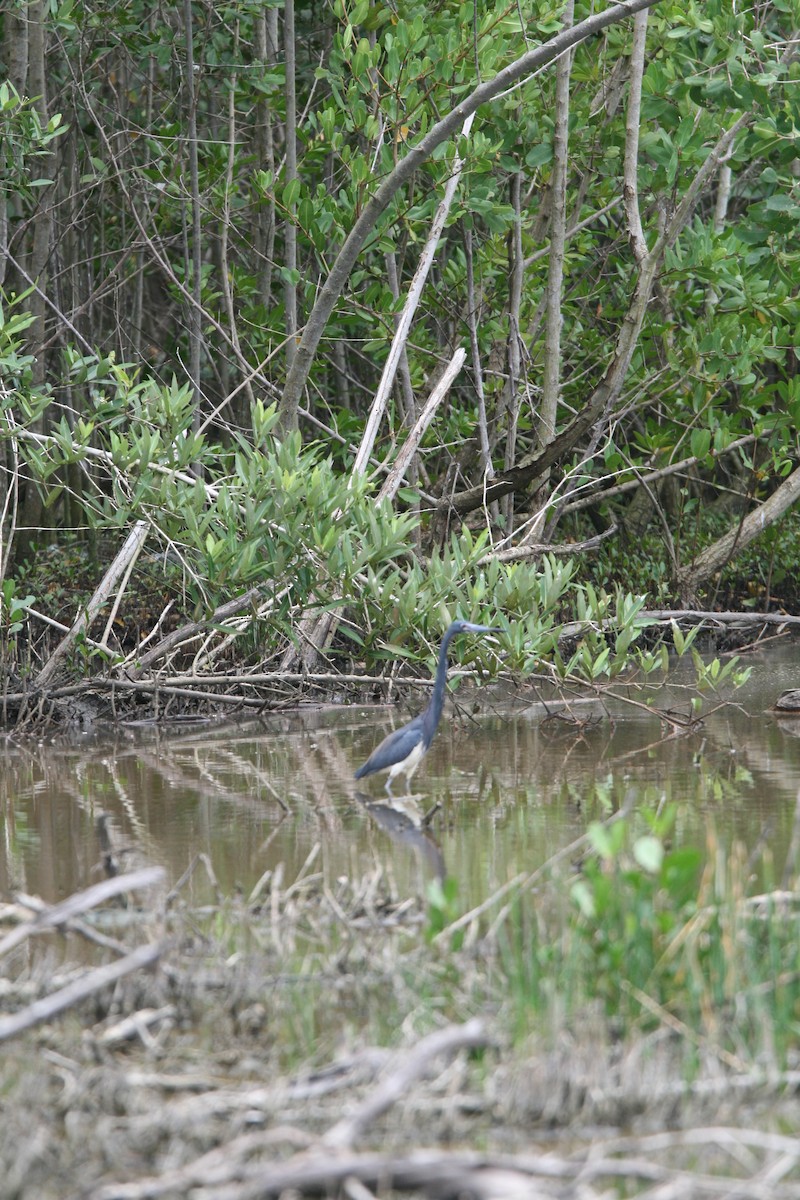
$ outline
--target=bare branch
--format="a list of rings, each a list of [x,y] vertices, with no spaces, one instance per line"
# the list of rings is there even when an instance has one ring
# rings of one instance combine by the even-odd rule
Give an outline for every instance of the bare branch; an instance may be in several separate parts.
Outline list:
[[[395,377],[401,357],[405,350],[411,325],[433,262],[436,250],[461,177],[463,162],[457,154],[452,171],[433,220],[428,238],[422,251],[392,343],[352,469],[354,474],[363,474],[372,451],[377,433]],[[475,114],[471,114],[464,122],[460,135],[468,137]]]
[[[118,580],[127,573],[143,547],[149,528],[147,522],[142,520],[136,522],[121,549],[109,567],[86,606],[79,614],[67,634],[58,645],[35,679],[33,688],[42,689],[51,680],[60,661],[82,632],[87,630],[110,596]]]
[[[800,467],[785,479],[771,496],[749,513],[741,522],[730,529],[720,538],[701,552],[691,565],[678,570],[678,579],[682,598],[688,602],[693,598],[698,587],[724,566],[728,561],[779,519],[800,497]]]
[[[413,428],[409,433],[389,472],[378,496],[379,500],[394,498],[412,459],[441,402],[447,394],[464,363],[466,352],[463,348],[459,348],[431,393],[427,402]]]
[[[160,957],[161,947],[158,943],[142,945],[120,960],[93,970],[51,995],[37,1001],[18,1013],[0,1018],[0,1042],[5,1041],[41,1022],[51,1019],[68,1008],[72,1007],[104,988],[136,971],[153,965]]]
[[[425,1037],[410,1051],[400,1057],[394,1068],[352,1114],[343,1118],[327,1131],[323,1140],[326,1147],[338,1149],[350,1148],[362,1137],[370,1125],[404,1096],[416,1082],[429,1076],[434,1061],[444,1055],[450,1055],[461,1049],[485,1047],[490,1043],[483,1021],[475,1018],[460,1026],[450,1026]]]

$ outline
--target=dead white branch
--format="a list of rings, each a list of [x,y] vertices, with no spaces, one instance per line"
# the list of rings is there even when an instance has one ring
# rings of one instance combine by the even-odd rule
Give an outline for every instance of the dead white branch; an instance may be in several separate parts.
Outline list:
[[[343,1118],[328,1130],[323,1140],[327,1147],[344,1149],[356,1143],[372,1123],[402,1098],[414,1084],[430,1075],[434,1061],[445,1055],[450,1055],[462,1049],[484,1047],[490,1043],[482,1020],[475,1018],[462,1025],[448,1027],[425,1037],[409,1052],[403,1054],[393,1068],[361,1105],[349,1116]]]
[[[95,618],[102,609],[119,581],[124,576],[129,577],[132,566],[141,551],[148,533],[148,524],[142,520],[135,523],[123,546],[109,567],[86,606],[78,615],[69,631],[58,645],[40,671],[34,682],[34,688],[44,688],[52,678],[59,663],[66,653],[75,643],[81,633],[89,629]]]
[[[433,220],[428,238],[422,251],[396,330],[353,466],[354,474],[363,474],[370,457],[402,354],[406,347],[409,331],[434,259],[435,253],[461,177],[463,162],[456,150],[452,172]],[[474,118],[474,112],[465,120],[461,132],[462,137],[468,137]]]
[[[389,472],[379,493],[378,500],[393,499],[397,492],[422,439],[438,408],[461,369],[466,357],[466,350],[459,347],[430,395],[428,400],[408,435]]]

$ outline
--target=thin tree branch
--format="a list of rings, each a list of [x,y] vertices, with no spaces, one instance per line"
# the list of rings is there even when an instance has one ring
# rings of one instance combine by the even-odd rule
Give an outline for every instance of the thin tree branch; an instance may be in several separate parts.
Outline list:
[[[438,244],[459,183],[463,165],[461,158],[456,154],[451,175],[448,180],[441,200],[433,220],[428,238],[422,251],[392,343],[352,469],[354,474],[362,474],[366,468],[394,381],[398,365],[406,346],[411,325],[430,271]],[[474,118],[472,113],[464,122],[461,132],[461,136],[468,137]]]

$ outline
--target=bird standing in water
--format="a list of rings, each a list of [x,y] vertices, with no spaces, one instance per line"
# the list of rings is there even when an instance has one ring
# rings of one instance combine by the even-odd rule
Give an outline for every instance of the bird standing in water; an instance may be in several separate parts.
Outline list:
[[[455,635],[466,632],[478,634],[501,632],[498,629],[457,619],[450,625],[442,639],[432,696],[426,708],[403,727],[390,733],[376,748],[367,760],[355,773],[355,778],[359,779],[377,772],[388,771],[386,790],[391,796],[391,784],[394,777],[402,772],[406,775],[407,785],[430,746],[442,714],[448,664],[447,655],[450,642]]]

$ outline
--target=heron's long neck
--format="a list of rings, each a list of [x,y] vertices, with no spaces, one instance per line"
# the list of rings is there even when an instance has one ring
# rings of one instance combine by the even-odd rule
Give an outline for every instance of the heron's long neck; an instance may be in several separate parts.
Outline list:
[[[424,715],[424,725],[427,741],[431,739],[439,723],[443,707],[448,665],[448,648],[453,635],[449,630],[441,642],[433,693]]]

